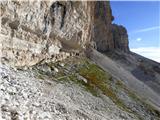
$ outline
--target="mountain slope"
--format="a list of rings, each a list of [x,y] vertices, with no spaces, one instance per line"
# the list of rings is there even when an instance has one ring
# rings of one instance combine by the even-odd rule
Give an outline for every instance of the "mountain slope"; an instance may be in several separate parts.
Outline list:
[[[130,52],[129,54],[123,52],[117,51],[111,51],[104,54],[109,57],[117,63],[121,65],[123,68],[129,72],[135,77],[139,80],[144,83],[150,87],[159,95],[160,91],[160,63],[158,63],[156,62],[139,55],[135,53]]]
[[[1,66],[0,70],[1,74],[0,88],[1,100],[0,98],[1,110],[1,117],[4,119],[15,119],[15,120],[27,118],[30,119],[47,119],[56,120],[63,119],[63,120],[67,119],[76,120],[74,119],[97,120],[108,120],[112,119],[117,120],[125,119],[129,120],[133,119],[134,120],[143,119],[147,120],[154,119],[159,119],[159,113],[157,110],[146,103],[139,97],[134,94],[129,88],[125,86],[122,81],[116,78],[103,70],[89,60],[83,57],[69,58],[63,61],[55,63],[48,63],[38,64],[32,67],[32,69],[24,70],[20,69],[16,71],[5,66]]]
[[[0,113],[0,119],[15,120],[22,119],[63,120],[111,120],[125,120],[123,119],[132,120],[159,120],[160,116],[160,64],[145,58],[129,51],[129,44],[127,31],[125,27],[120,25],[112,24],[114,19],[109,1],[56,1],[52,0],[44,1],[1,1],[1,12],[0,16],[1,20],[0,47]]]
[[[93,60],[93,61],[104,69],[112,74],[116,77],[124,81],[125,84],[131,89],[135,91],[136,91],[137,94],[139,94],[147,100],[145,101],[151,101],[151,103],[157,107],[159,110],[160,104],[160,98],[159,93],[156,92],[158,91],[154,91],[154,88],[148,86],[140,80],[135,77],[129,70],[123,68],[125,68],[130,66],[125,63],[122,64],[124,65],[122,65],[117,62],[116,62],[108,57],[100,53],[93,49],[92,49],[90,53],[89,58]],[[121,60],[120,59],[121,56],[125,57],[123,55],[117,55],[119,63],[123,61]],[[131,65],[130,68],[134,69],[133,68]],[[111,54],[114,55],[113,51]],[[132,63],[136,63],[135,61]],[[157,85],[158,87],[159,88],[160,86]],[[120,53],[122,54],[122,52]],[[127,62],[126,60],[125,62]],[[159,79],[158,77],[157,79]],[[128,58],[128,55],[127,56]]]

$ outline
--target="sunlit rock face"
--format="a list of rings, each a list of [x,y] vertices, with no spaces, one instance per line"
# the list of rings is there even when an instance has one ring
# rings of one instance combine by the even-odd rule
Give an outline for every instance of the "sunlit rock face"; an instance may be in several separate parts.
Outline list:
[[[80,2],[55,2],[51,0],[49,1],[9,1],[5,1],[1,2],[1,27],[2,25],[1,34],[1,44],[2,48],[1,49],[2,53],[1,58],[2,62],[7,62],[14,66],[28,66],[33,65],[40,61],[50,59],[54,61],[59,60],[66,58],[70,54],[60,50],[65,42],[71,41],[76,42],[73,44],[80,44],[83,46],[85,43],[85,34],[84,33],[87,28],[88,23],[86,8],[87,8],[86,3]]]
[[[44,61],[55,61],[64,59],[68,56],[75,54],[70,52],[76,51],[80,51],[85,48],[87,44],[95,43],[95,48],[100,51],[106,51],[112,49],[119,48],[121,49],[123,47],[117,47],[118,45],[122,46],[123,42],[117,44],[118,38],[113,36],[112,22],[113,18],[109,2],[82,2],[66,1],[68,2],[60,1],[55,1],[52,0],[48,1],[1,1],[1,32],[0,36],[1,38],[0,43],[1,47],[1,62],[8,63],[13,66],[31,66],[39,62]],[[123,38],[127,41],[126,37],[121,37],[122,40]],[[125,46],[128,44],[123,45]]]

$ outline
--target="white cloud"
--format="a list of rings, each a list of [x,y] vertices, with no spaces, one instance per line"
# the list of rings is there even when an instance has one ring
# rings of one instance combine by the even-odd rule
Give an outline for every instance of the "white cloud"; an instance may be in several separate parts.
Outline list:
[[[130,33],[138,33],[151,31],[155,30],[160,29],[160,26],[154,26],[152,27],[140,29],[132,32]]]
[[[160,62],[160,47],[142,47],[140,48],[135,48],[131,49],[131,51],[141,55],[148,58],[158,62]]]
[[[142,39],[141,38],[137,38],[136,41],[140,42]]]

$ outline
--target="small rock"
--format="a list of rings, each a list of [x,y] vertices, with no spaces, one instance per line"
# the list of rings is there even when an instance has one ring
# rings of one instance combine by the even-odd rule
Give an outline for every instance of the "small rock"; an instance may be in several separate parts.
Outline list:
[[[11,115],[11,120],[18,120],[18,112],[14,110],[12,110],[10,111]]]
[[[39,107],[41,105],[37,102],[36,101],[33,105],[37,107]]]
[[[59,72],[58,68],[54,67],[54,71],[57,72]]]
[[[58,103],[55,108],[58,112],[63,114],[67,113],[67,110],[64,105]]]
[[[39,117],[43,119],[44,120],[50,120],[51,118],[51,116],[49,112],[44,112],[42,113],[41,113]]]
[[[14,94],[17,92],[16,88],[14,87],[8,87],[7,90],[9,93]]]
[[[51,68],[47,65],[46,64],[38,66],[38,69],[42,71],[43,72],[51,72]]]
[[[58,64],[62,67],[64,67],[65,64],[63,63]]]
[[[0,75],[2,79],[4,79],[8,78],[8,76],[5,72],[1,72],[1,75]]]
[[[0,90],[5,91],[6,89],[2,84],[0,87]]]
[[[83,82],[87,83],[87,79],[86,79],[82,76],[78,74],[77,73],[77,78],[80,80],[85,81]]]

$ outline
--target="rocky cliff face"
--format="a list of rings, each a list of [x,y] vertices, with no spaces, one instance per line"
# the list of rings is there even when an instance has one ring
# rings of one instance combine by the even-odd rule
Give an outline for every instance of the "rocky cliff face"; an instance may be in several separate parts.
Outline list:
[[[61,2],[56,2],[51,0],[49,1],[2,1],[1,4],[1,43],[1,62],[10,64],[13,66],[30,66],[35,64],[41,61],[54,61],[61,60],[71,55],[84,49],[87,44],[91,44],[98,50],[103,52],[112,49],[119,49],[124,51],[128,51],[128,42],[127,33],[124,27],[112,25],[113,18],[109,2]]]
[[[111,24],[113,18],[112,15],[110,6],[109,2],[103,1],[104,2],[97,1],[99,2],[93,2],[93,5],[91,17],[92,18],[91,21],[91,40],[95,42],[96,44],[96,46],[97,50],[101,51],[105,51],[109,49],[113,49],[114,47],[112,35],[111,28],[112,25]]]
[[[112,36],[113,34],[112,38],[113,36],[114,48],[117,49],[118,49],[122,51],[127,52],[129,51],[129,47],[128,44],[129,44],[128,40],[128,36],[126,28],[120,25],[113,24],[112,27]]]

